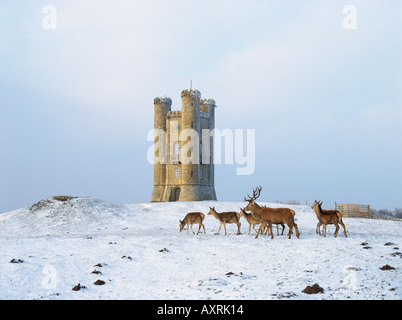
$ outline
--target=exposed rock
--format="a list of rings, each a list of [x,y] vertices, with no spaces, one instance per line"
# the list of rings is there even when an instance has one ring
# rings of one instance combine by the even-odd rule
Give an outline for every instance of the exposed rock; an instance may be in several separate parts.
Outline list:
[[[387,264],[383,266],[379,269],[384,270],[394,270],[395,268]]]
[[[312,294],[323,293],[324,291],[324,289],[317,284],[315,284],[311,286],[307,286],[302,292],[306,293],[307,294]]]
[[[17,260],[13,258],[10,262],[11,263],[23,263],[24,261],[20,259],[17,259]]]
[[[74,291],[79,291],[81,289],[85,289],[86,287],[85,286],[81,286],[79,282],[78,284],[71,289]]]

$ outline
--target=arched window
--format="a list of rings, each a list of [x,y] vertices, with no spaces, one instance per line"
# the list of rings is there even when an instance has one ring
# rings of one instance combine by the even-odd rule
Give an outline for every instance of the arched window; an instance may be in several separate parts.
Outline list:
[[[175,178],[180,178],[181,176],[181,169],[180,168],[176,168],[175,171]]]

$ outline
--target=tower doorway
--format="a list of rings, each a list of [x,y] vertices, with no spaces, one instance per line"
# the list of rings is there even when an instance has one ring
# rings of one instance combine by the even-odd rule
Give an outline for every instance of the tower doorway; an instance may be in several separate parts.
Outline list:
[[[178,201],[179,199],[181,189],[177,187],[176,189],[175,187],[174,193],[174,197],[173,201]]]

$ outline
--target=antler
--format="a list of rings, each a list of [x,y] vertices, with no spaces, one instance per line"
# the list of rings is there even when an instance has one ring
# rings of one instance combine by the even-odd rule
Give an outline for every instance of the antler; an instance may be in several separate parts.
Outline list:
[[[260,193],[262,189],[261,185],[254,190],[253,188],[253,195],[251,198],[248,193],[247,195],[249,199],[246,199],[244,196],[244,201],[248,202],[252,202],[257,199],[260,195]]]

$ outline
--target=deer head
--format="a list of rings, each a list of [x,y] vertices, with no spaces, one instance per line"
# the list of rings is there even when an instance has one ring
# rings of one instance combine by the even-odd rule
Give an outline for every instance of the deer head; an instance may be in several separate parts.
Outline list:
[[[253,210],[253,209],[255,205],[255,201],[260,195],[260,191],[261,193],[262,187],[261,186],[257,187],[256,187],[255,191],[253,188],[253,195],[251,198],[247,193],[248,198],[247,200],[245,196],[243,201],[248,202],[248,204],[244,209],[245,211],[249,211]]]
[[[213,215],[213,212],[217,213],[216,212],[215,207],[209,207],[210,211],[209,209],[208,215]]]
[[[323,202],[321,200],[321,204],[319,201],[315,200],[312,206],[310,207],[315,210],[317,207],[317,209],[321,209],[321,206]]]
[[[181,220],[179,220],[180,232],[182,231],[185,225],[185,222]]]

